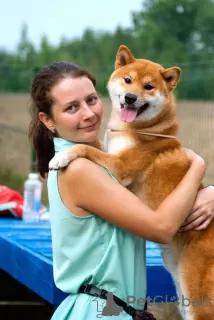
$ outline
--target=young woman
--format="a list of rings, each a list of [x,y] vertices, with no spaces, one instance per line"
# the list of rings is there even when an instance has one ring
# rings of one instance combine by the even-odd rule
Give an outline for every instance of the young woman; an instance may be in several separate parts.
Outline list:
[[[38,169],[42,177],[47,177],[52,237],[54,277],[56,285],[61,290],[70,294],[61,304],[55,312],[52,319],[57,320],[92,320],[105,315],[102,313],[104,300],[89,294],[99,289],[105,289],[125,302],[133,295],[135,301],[131,306],[137,309],[143,309],[142,301],[146,298],[146,276],[145,239],[160,243],[168,243],[183,224],[183,228],[206,227],[204,220],[208,224],[211,218],[203,211],[194,210],[192,220],[190,213],[194,205],[197,191],[205,172],[205,165],[203,159],[190,150],[185,150],[191,164],[190,169],[177,187],[162,203],[155,212],[146,206],[134,195],[116,181],[107,170],[85,159],[76,159],[62,172],[52,171],[48,172],[48,164],[55,153],[77,143],[87,144],[100,148],[99,135],[103,111],[102,104],[95,90],[96,81],[88,71],[81,67],[71,63],[58,62],[42,69],[33,80],[31,96],[33,101],[32,110],[32,121],[30,127],[30,135],[37,154],[38,164]],[[132,319],[130,310],[124,309],[118,313],[104,317],[111,320]],[[202,199],[211,199],[208,188],[203,193]],[[84,287],[89,284],[97,288]],[[213,208],[211,203],[209,210]]]

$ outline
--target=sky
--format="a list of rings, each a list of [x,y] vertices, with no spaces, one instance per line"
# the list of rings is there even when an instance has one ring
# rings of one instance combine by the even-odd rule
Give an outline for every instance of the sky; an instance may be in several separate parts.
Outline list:
[[[42,35],[46,35],[52,44],[58,44],[62,36],[70,39],[81,36],[85,28],[89,27],[96,30],[114,31],[117,26],[127,27],[131,25],[131,12],[140,10],[142,6],[142,0],[56,0],[5,0],[1,2],[0,35],[0,49],[5,49],[10,51],[14,51],[20,38],[21,29],[25,22],[28,26],[28,34],[30,41],[38,47]]]

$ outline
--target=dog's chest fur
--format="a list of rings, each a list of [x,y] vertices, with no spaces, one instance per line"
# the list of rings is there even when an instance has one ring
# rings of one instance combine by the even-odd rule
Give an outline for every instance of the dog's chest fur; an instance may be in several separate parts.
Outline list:
[[[122,151],[129,149],[135,146],[136,146],[136,142],[134,138],[126,134],[125,133],[120,135],[118,134],[115,135],[108,131],[105,133],[104,142],[104,150],[110,154],[117,154]]]

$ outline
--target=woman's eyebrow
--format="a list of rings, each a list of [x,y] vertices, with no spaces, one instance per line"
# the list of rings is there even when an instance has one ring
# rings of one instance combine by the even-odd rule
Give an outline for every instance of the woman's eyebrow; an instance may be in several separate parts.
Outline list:
[[[66,107],[71,105],[72,104],[77,104],[80,102],[77,100],[72,100],[74,101],[69,101],[64,104],[63,107]],[[96,94],[96,92],[93,92],[91,93],[84,98],[87,99],[92,96]]]
[[[94,92],[90,93],[89,95],[87,95],[85,99],[86,99],[96,94],[96,92]]]
[[[78,101],[76,100],[72,100],[74,101],[70,101],[64,104],[63,106],[66,107],[71,105],[72,104],[78,104]]]

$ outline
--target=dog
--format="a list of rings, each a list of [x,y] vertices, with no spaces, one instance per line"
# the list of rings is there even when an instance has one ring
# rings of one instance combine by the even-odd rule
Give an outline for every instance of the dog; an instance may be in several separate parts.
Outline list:
[[[79,157],[84,157],[108,169],[118,181],[136,195],[147,205],[155,211],[168,194],[172,192],[186,173],[189,167],[188,161],[181,144],[176,137],[179,127],[176,115],[176,103],[173,91],[176,87],[180,79],[181,69],[175,66],[167,68],[148,60],[135,58],[127,46],[120,46],[116,55],[115,68],[108,81],[107,86],[112,103],[112,110],[105,135],[103,151],[86,145],[76,145],[70,149],[58,153],[49,163],[49,169],[59,169],[66,166],[69,162]],[[214,319],[214,305],[210,302],[214,300],[214,234],[213,221],[207,229],[199,232],[195,231],[190,231],[182,233],[177,233],[170,244],[160,244],[161,251],[165,267],[171,274],[175,284],[178,297],[180,302],[178,307],[182,318],[190,320]],[[190,305],[184,306],[181,299],[188,299]],[[206,298],[205,302],[201,302],[202,297]]]

